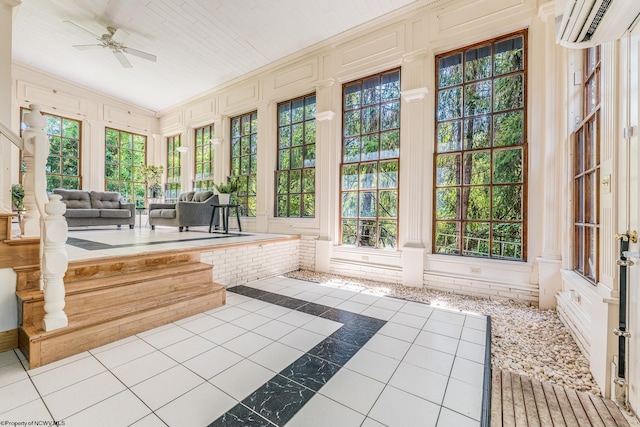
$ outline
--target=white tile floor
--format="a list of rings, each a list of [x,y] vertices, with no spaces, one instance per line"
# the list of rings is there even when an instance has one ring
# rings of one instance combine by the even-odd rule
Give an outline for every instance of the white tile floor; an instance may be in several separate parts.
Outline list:
[[[0,421],[41,421],[64,420],[66,426],[207,426],[340,327],[341,323],[229,292],[225,306],[32,370],[18,351],[0,352]],[[481,414],[486,318],[480,315],[454,312],[372,294],[364,290],[333,287],[274,276],[248,286],[381,319],[388,322],[288,421],[287,426],[361,426],[365,427],[384,426],[479,426]]]

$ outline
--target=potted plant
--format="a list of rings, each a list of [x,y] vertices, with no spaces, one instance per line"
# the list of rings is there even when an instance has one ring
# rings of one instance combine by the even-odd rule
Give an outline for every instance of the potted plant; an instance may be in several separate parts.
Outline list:
[[[238,189],[238,184],[236,178],[227,177],[227,181],[223,183],[217,184],[213,184],[218,193],[218,200],[221,205],[226,205],[230,203],[230,198],[231,194],[236,192]]]
[[[148,197],[153,198],[158,198],[162,197],[162,192],[161,179],[165,168],[161,165],[148,165],[141,168],[141,172],[144,179],[145,185],[148,190]]]

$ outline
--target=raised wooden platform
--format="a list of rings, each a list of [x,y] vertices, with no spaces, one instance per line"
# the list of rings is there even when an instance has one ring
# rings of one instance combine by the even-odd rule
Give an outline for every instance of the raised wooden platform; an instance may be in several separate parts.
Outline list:
[[[12,237],[12,220],[15,214],[0,213],[0,268],[10,268],[18,266],[32,265],[39,262],[39,247],[40,241],[36,238],[22,239]]]
[[[19,319],[19,347],[33,368],[73,355],[170,322],[221,306],[226,302],[226,291],[224,286],[212,282],[212,266],[199,262],[199,253],[168,254],[162,253],[71,262],[65,276],[66,300],[65,311],[69,320],[69,327],[47,332],[42,329],[44,299],[39,287],[37,266],[16,267]]]
[[[494,427],[499,426],[511,427],[528,426],[555,426],[578,427],[600,426],[605,427],[630,426],[620,410],[613,401],[596,396],[590,393],[580,392],[557,385],[498,369],[494,369],[492,375],[491,418],[490,426]]]

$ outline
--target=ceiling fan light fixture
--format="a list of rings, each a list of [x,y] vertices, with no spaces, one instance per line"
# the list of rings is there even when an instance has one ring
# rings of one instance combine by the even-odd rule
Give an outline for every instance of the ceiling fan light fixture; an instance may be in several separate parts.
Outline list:
[[[132,64],[125,55],[125,53],[156,63],[157,58],[155,55],[125,46],[123,44],[128,38],[130,34],[124,30],[109,26],[107,28],[107,33],[100,36],[93,33],[87,29],[70,21],[62,21],[96,39],[100,44],[84,45],[73,45],[73,47],[79,50],[85,50],[100,47],[111,49],[117,59],[124,68],[132,68]]]

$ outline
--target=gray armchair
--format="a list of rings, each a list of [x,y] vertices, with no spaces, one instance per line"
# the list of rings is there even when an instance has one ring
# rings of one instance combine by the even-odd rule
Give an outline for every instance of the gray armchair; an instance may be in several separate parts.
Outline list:
[[[214,204],[218,204],[218,196],[209,191],[195,192],[182,193],[176,204],[168,203],[151,203],[149,206],[149,223],[154,230],[156,225],[165,226],[175,226],[179,227],[179,231],[188,230],[188,226],[207,226],[210,224],[211,216]],[[218,211],[213,219],[216,226],[219,222]]]

